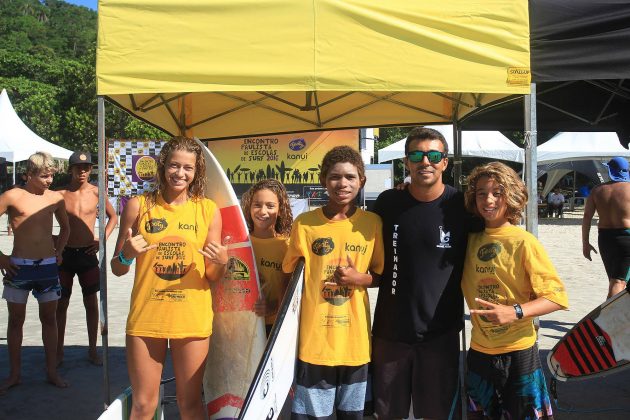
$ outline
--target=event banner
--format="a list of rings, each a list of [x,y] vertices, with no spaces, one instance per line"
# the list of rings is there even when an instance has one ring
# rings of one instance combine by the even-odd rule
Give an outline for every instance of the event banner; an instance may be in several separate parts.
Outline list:
[[[128,197],[140,194],[155,187],[157,164],[157,158],[161,149],[166,142],[165,140],[127,140],[109,139],[107,143],[108,175],[108,196],[113,197]]]
[[[358,150],[359,144],[359,129],[300,133],[296,134],[276,135],[212,141],[207,142],[207,146],[220,163],[239,198],[253,184],[263,179],[274,178],[284,183],[290,198],[309,199],[311,204],[322,204],[326,201],[325,190],[319,182],[320,166],[325,153],[336,146],[346,145]]]

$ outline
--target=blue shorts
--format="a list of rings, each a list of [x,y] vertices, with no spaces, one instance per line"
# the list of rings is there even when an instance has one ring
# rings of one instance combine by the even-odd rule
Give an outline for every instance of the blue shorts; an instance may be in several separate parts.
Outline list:
[[[60,299],[61,293],[61,289],[59,281],[57,261],[56,257],[52,257],[35,260],[15,257],[11,257],[11,261],[19,267],[16,273],[12,278],[6,277],[3,280],[4,288],[2,297],[10,302],[26,304],[29,292],[32,291],[33,296],[41,303]]]
[[[292,420],[308,420],[333,419],[336,411],[337,418],[347,420],[362,420],[367,389],[368,365],[364,364],[359,366],[326,366],[310,364],[298,359],[296,371],[296,385],[291,417]]]

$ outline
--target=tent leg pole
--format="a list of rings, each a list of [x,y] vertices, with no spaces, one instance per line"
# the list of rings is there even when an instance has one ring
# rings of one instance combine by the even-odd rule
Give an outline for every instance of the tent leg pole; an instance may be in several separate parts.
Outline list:
[[[534,236],[538,237],[538,216],[537,193],[537,127],[536,104],[536,84],[531,82],[531,93],[524,96],[525,146],[525,154],[524,158],[525,174],[525,185],[526,183],[529,199],[526,208],[526,230],[533,234]]]
[[[458,191],[462,191],[462,172],[462,152],[461,135],[461,131],[457,122],[458,121],[453,121],[453,144],[454,150],[452,151],[453,155],[453,168],[454,186]]]
[[[108,342],[108,323],[107,300],[107,270],[106,239],[105,232],[106,222],[105,218],[106,214],[107,187],[106,183],[107,177],[107,160],[105,142],[105,111],[104,98],[100,95],[97,99],[98,148],[98,174],[99,210],[98,214],[99,222],[99,255],[100,277],[100,305],[101,337],[103,353],[104,397],[104,407],[107,408],[111,401],[109,377]]]

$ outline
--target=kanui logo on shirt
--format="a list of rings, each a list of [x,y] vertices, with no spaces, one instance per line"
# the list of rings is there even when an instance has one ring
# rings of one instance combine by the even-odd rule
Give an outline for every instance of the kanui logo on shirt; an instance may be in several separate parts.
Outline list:
[[[149,219],[145,224],[145,231],[148,233],[157,233],[165,230],[168,226],[166,219],[162,218],[160,219]]]
[[[328,254],[333,251],[335,246],[332,238],[328,237],[326,238],[320,238],[315,240],[312,244],[311,248],[314,254],[321,256]]]
[[[489,261],[499,255],[502,249],[500,243],[489,243],[482,246],[478,249],[477,256],[481,261]]]

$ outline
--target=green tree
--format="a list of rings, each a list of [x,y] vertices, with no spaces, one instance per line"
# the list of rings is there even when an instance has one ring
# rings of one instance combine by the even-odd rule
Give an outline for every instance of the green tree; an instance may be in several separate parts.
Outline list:
[[[97,108],[95,72],[97,15],[94,11],[56,0],[0,0],[0,89],[5,88],[18,114],[31,129],[43,138],[64,147],[75,150],[80,149],[97,150]],[[160,139],[167,137],[163,132],[148,125],[113,106],[107,106],[106,121],[106,136],[114,138]]]
[[[413,127],[388,127],[379,129],[379,137],[376,145],[378,150],[388,146],[406,137]],[[405,170],[402,159],[397,159],[393,161],[394,169],[394,185],[402,182],[404,178]]]

